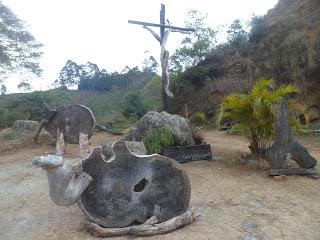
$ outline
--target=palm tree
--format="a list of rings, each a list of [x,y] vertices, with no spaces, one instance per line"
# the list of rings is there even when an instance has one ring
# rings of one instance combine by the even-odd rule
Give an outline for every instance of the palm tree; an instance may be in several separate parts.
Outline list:
[[[270,147],[274,139],[275,133],[275,120],[277,113],[277,107],[281,101],[291,94],[300,92],[299,88],[291,84],[277,88],[274,87],[274,80],[261,80],[256,82],[251,91],[247,94],[237,94],[231,95],[225,98],[221,105],[220,113],[218,115],[217,121],[218,127],[222,121],[229,120],[237,122],[243,134],[249,138],[250,143],[249,147],[252,153],[261,155],[265,153],[266,149]],[[297,103],[289,102],[289,108],[292,113],[305,113],[305,107]],[[296,127],[299,127],[298,114],[291,114],[290,123]]]

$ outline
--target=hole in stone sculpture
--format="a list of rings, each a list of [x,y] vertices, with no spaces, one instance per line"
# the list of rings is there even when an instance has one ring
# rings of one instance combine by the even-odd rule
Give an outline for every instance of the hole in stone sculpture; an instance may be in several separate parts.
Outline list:
[[[134,192],[139,192],[143,191],[145,187],[148,182],[144,177],[143,179],[138,182],[134,187]]]

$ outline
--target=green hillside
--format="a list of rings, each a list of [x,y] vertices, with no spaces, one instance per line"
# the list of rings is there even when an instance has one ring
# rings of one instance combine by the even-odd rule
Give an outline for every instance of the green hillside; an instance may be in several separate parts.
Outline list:
[[[81,90],[69,90],[63,87],[41,92],[23,93],[11,94],[0,96],[0,127],[2,128],[11,126],[16,119],[40,120],[45,108],[43,102],[48,104],[53,107],[56,107],[68,104],[81,104],[90,108],[93,112],[98,123],[104,125],[108,125],[117,130],[122,130],[128,127],[136,119],[132,118],[126,118],[122,113],[124,106],[124,100],[127,94],[131,92],[140,92],[142,97],[143,104],[145,105],[147,110],[158,110],[161,103],[160,86],[160,78],[156,76],[140,90],[129,90],[113,89],[109,91],[94,92]]]

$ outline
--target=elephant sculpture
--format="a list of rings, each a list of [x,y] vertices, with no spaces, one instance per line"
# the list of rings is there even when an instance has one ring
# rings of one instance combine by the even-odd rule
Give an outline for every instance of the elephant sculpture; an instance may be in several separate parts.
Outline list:
[[[43,127],[56,139],[56,155],[63,155],[65,150],[65,143],[75,144],[79,144],[79,157],[83,158],[87,156],[89,152],[89,140],[92,136],[95,125],[95,118],[91,110],[85,106],[81,105],[68,105],[64,106],[54,109],[46,105],[46,112],[44,117],[41,121],[37,131],[34,137],[34,142],[38,142],[39,135]]]

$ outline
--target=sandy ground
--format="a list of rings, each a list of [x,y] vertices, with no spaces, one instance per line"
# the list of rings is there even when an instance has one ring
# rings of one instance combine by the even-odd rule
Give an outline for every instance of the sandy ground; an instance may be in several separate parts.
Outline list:
[[[276,181],[267,175],[266,171],[257,168],[253,161],[246,162],[241,156],[245,156],[248,152],[247,141],[239,136],[230,136],[223,132],[213,131],[204,132],[206,141],[211,144],[216,160],[194,162],[181,165],[188,173],[192,187],[192,194],[190,206],[194,207],[201,215],[196,222],[174,232],[163,235],[143,238],[144,239],[224,239],[241,239],[245,240],[268,239],[320,239],[320,179],[312,179],[307,177],[295,176],[288,177],[283,181]],[[31,166],[31,158],[54,150],[54,143],[43,136],[40,141],[46,142],[36,146],[27,137],[22,143],[18,141],[5,142],[1,139],[0,146],[0,240],[17,239],[21,240],[42,239],[96,239],[85,230],[83,223],[84,216],[77,206],[61,207],[54,205],[49,198],[46,174],[40,169],[36,169]],[[303,138],[302,142],[316,159],[320,160],[320,149],[319,138]],[[92,140],[92,145],[96,146],[104,142],[117,139],[104,133],[95,133]],[[68,145],[66,158],[71,159],[76,153],[77,147]],[[142,237],[124,236],[111,239],[142,239]],[[75,160],[67,160],[70,164]]]

